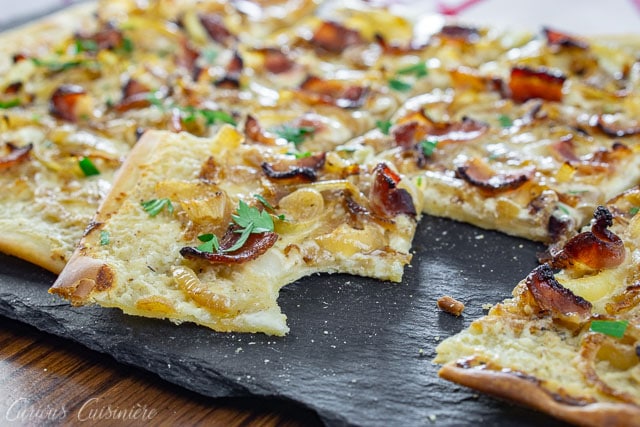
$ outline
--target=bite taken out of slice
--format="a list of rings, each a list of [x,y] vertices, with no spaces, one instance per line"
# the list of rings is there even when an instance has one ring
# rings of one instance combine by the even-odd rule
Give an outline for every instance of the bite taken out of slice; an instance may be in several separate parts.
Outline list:
[[[303,158],[291,154],[286,146],[251,145],[234,127],[226,126],[212,139],[155,131],[148,131],[137,144],[116,178],[113,189],[102,205],[72,258],[49,292],[68,298],[75,305],[94,303],[107,307],[117,307],[130,314],[169,319],[175,322],[190,321],[221,331],[255,332],[282,335],[289,330],[277,302],[279,288],[302,277],[315,273],[346,273],[399,282],[404,268],[411,260],[410,247],[420,209],[416,189],[409,186],[385,163],[355,164],[335,153],[315,153]]]

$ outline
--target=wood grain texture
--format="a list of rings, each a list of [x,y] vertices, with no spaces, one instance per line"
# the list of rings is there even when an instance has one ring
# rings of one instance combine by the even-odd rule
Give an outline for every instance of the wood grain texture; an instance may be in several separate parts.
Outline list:
[[[0,317],[0,425],[32,426],[51,425],[150,425],[167,426],[180,425],[289,427],[322,425],[314,413],[288,403],[254,398],[210,399],[166,382],[152,374],[119,364],[109,357],[89,350],[69,341],[45,334],[21,323]]]

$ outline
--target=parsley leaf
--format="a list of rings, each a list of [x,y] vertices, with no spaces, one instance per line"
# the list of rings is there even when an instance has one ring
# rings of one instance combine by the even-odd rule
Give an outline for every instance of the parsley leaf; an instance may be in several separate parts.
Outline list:
[[[231,216],[236,224],[243,228],[252,228],[254,233],[260,233],[274,230],[274,225],[273,220],[269,214],[265,211],[261,211],[254,207],[249,207],[242,199],[236,212],[237,213]]]
[[[423,62],[419,62],[419,63],[412,65],[400,69],[395,73],[402,75],[414,75],[417,77],[424,77],[428,75],[428,70],[426,64]]]
[[[428,157],[432,155],[438,143],[438,141],[432,140],[425,140],[420,142],[420,147],[424,155]]]
[[[36,66],[41,67],[48,68],[49,71],[54,72],[59,72],[68,70],[74,68],[84,66],[90,66],[97,67],[100,65],[94,61],[81,60],[61,61],[51,60],[49,61],[36,58],[31,58],[32,61]]]
[[[383,134],[388,135],[389,135],[390,129],[392,126],[392,122],[388,120],[377,120],[376,122],[376,126]]]
[[[93,162],[92,162],[90,158],[86,157],[84,157],[78,161],[78,164],[83,173],[86,177],[98,175],[100,174],[100,172]]]
[[[306,127],[305,126],[297,127],[287,125],[283,125],[270,130],[278,136],[292,143],[297,146],[302,143],[307,136],[311,135],[315,132],[315,128],[310,126]]]
[[[594,320],[591,322],[590,329],[591,331],[600,333],[611,336],[617,338],[621,338],[623,337],[629,323],[629,320],[612,321],[614,320]]]
[[[74,45],[75,53],[78,54],[84,52],[98,52],[98,45],[95,40],[85,39],[76,39]]]
[[[21,105],[21,103],[20,99],[16,98],[6,101],[0,101],[0,109],[7,109],[19,106]]]
[[[197,249],[203,252],[211,252],[209,253],[219,252],[220,250],[219,242],[217,236],[213,234],[204,234],[197,237],[204,244],[198,245]]]
[[[501,127],[506,128],[511,127],[513,123],[513,122],[509,116],[502,114],[498,116],[498,120],[501,126]]]
[[[146,201],[141,202],[141,207],[142,205],[143,210],[153,217],[157,215],[166,207],[167,211],[172,215],[174,211],[174,208],[171,202],[168,198],[164,198],[160,199],[153,199]]]
[[[640,213],[640,207],[636,206],[635,206],[631,208],[630,207],[629,214],[633,216],[635,216],[639,211]]]
[[[412,85],[403,81],[398,79],[393,78],[388,80],[388,82],[391,89],[402,92],[406,92],[412,89]]]
[[[99,242],[101,246],[105,246],[110,244],[110,235],[108,231],[102,230],[100,233],[100,238]]]
[[[234,126],[237,124],[233,117],[229,114],[225,112],[221,111],[217,111],[205,109],[196,110],[205,118],[207,125],[211,125],[217,122],[221,122],[230,124]]]
[[[258,194],[254,194],[254,198],[256,198],[261,203],[268,209],[273,211],[274,209],[274,208],[262,195]]]

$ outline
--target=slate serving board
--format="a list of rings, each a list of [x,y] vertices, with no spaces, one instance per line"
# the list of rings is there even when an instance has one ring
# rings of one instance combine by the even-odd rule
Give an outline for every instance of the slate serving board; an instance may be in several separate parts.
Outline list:
[[[317,275],[303,279],[282,289],[280,301],[292,331],[284,339],[256,334],[222,334],[189,324],[177,326],[168,322],[127,316],[117,310],[92,307],[74,308],[46,291],[56,277],[15,258],[0,255],[0,315],[23,321],[47,332],[76,341],[92,349],[112,355],[116,360],[154,372],[166,380],[208,396],[261,396],[285,399],[315,410],[326,425],[486,425],[551,426],[563,424],[544,415],[490,398],[439,379],[436,366],[431,363],[438,341],[455,333],[483,314],[482,304],[498,302],[508,296],[515,285],[536,265],[534,254],[542,248],[537,244],[444,219],[424,217],[414,240],[415,255],[402,283],[397,284],[344,275]],[[435,304],[437,297],[451,295],[467,304],[463,316],[458,318],[439,311]]]

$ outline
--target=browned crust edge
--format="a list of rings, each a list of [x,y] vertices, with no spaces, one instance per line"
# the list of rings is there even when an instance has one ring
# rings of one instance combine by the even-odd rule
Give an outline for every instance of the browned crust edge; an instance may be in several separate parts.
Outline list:
[[[583,406],[571,405],[558,401],[547,391],[541,387],[535,382],[512,373],[473,368],[462,368],[457,366],[454,361],[443,366],[438,373],[440,377],[494,396],[506,399],[529,407],[574,424],[584,426],[640,426],[640,407],[631,404],[621,403],[610,403],[604,402],[589,404]]]
[[[91,236],[83,238],[68,263],[50,289],[50,293],[59,295],[69,300],[75,305],[81,305],[90,302],[92,293],[96,291],[103,291],[113,286],[114,282],[113,272],[109,265],[83,254],[83,249],[87,241]],[[144,163],[156,149],[161,141],[164,132],[151,130],[145,133],[131,151],[123,164],[114,177],[114,182],[111,190],[102,202],[93,220],[94,224],[102,222],[119,209],[126,196],[136,185],[139,180],[141,173],[140,165]]]

